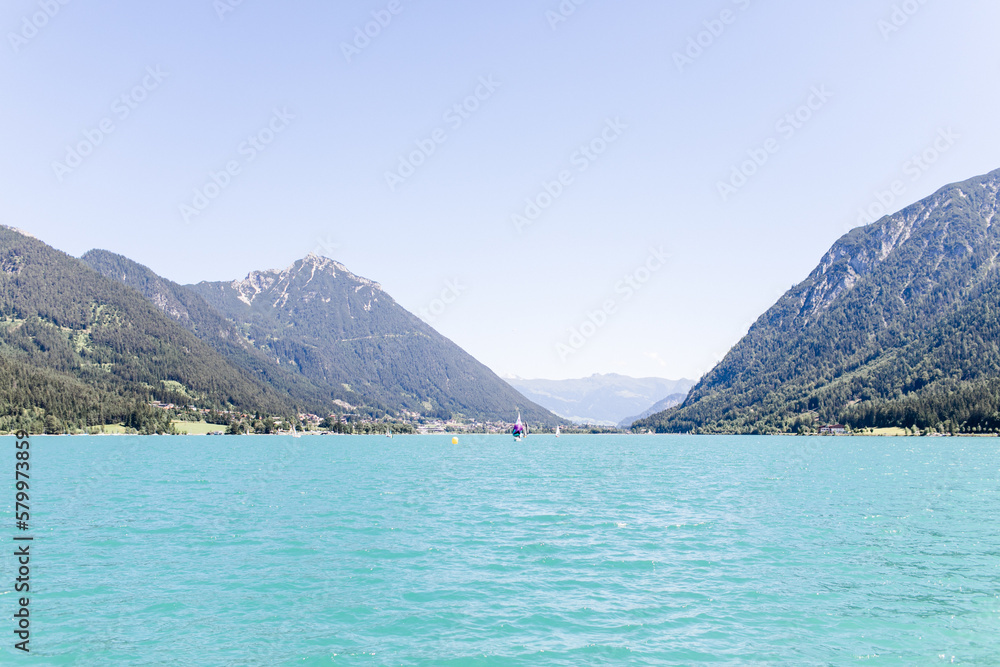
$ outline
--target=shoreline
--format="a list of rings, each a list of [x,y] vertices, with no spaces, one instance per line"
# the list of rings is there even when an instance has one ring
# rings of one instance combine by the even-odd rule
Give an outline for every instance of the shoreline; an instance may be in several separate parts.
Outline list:
[[[1000,437],[1000,433],[939,434],[856,433],[831,435],[782,433],[768,434],[715,433],[711,434],[675,433],[643,433],[639,434],[626,431],[607,433],[569,433],[562,431],[562,436],[606,436],[610,435],[647,436],[718,437],[800,437],[823,438],[967,438],[993,438]],[[147,434],[118,432],[90,433],[63,433],[57,434],[29,433],[29,437],[76,437],[80,436],[99,437],[176,437],[233,436],[221,431],[202,433],[169,433]],[[264,434],[260,433],[237,434],[242,437],[315,437],[328,436],[351,437],[386,437],[385,433],[343,433],[331,431],[300,431],[293,435],[288,432]],[[424,433],[393,433],[392,438],[441,436],[446,437],[499,436],[510,437],[509,433],[444,432]],[[547,436],[554,437],[554,433],[535,433],[534,436]],[[14,436],[16,432],[0,433],[0,437]]]

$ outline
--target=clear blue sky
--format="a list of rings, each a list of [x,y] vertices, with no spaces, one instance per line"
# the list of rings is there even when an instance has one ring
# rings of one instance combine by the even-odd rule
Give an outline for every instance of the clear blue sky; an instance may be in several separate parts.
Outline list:
[[[277,3],[260,0],[175,0],[152,3],[10,0],[0,10],[0,147],[0,219],[76,256],[95,246],[127,255],[178,283],[239,278],[254,269],[284,267],[313,250],[328,255],[381,285],[399,301],[499,373],[558,379],[611,371],[640,376],[696,377],[710,368],[779,295],[806,276],[822,255],[894,181],[902,181],[889,207],[894,211],[943,185],[1000,167],[999,4],[972,0],[847,0],[837,3],[747,0],[686,3],[587,0],[557,23],[560,0],[459,3],[424,0]],[[414,173],[390,186],[385,177],[419,146]],[[756,155],[749,179],[730,181],[733,167]],[[528,197],[549,205],[529,221]],[[927,150],[933,164],[906,163]],[[67,159],[68,145],[89,155]],[[720,180],[734,186],[723,198]]]

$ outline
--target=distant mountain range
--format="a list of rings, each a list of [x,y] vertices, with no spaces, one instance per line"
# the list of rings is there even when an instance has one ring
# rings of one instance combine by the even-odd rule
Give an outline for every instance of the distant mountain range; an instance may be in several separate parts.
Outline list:
[[[529,398],[560,416],[574,422],[613,426],[617,426],[630,416],[642,413],[656,403],[678,395],[682,398],[695,383],[692,379],[670,380],[658,378],[633,378],[616,374],[595,374],[587,378],[564,380],[556,380],[508,378],[508,382]]]
[[[639,414],[621,420],[618,425],[620,428],[627,429],[631,428],[632,424],[649,416],[666,410],[673,407],[681,404],[687,398],[687,393],[677,393],[670,395],[654,404]]]
[[[841,422],[852,427],[897,427],[971,432],[1000,430],[1000,175],[1000,170],[948,186],[897,213],[845,234],[823,257],[813,273],[790,290],[751,327],[747,335],[693,389],[682,405],[638,421],[634,428],[668,432],[724,432],[747,433],[810,432],[822,423]]]
[[[287,415],[302,411],[378,417],[513,420],[516,407],[534,424],[553,425],[559,420],[547,410],[531,402],[468,354],[396,303],[377,283],[357,276],[330,259],[310,255],[284,270],[258,271],[233,282],[181,286],[124,257],[96,249],[76,259],[14,229],[0,226],[0,431],[45,420],[80,426],[149,419],[151,401]]]

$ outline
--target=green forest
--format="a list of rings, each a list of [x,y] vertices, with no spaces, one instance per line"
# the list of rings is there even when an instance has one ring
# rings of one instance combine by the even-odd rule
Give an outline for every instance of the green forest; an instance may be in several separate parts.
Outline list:
[[[717,367],[705,376],[680,406],[636,422],[632,428],[660,432],[733,433],[783,433],[814,432],[821,424],[842,423],[855,429],[896,427],[919,431],[931,430],[967,433],[996,432],[1000,425],[1000,269],[996,262],[1000,247],[1000,228],[991,224],[997,212],[998,171],[948,187],[898,213],[847,234],[835,244],[808,278],[788,292],[757,321]]]
[[[329,260],[313,257],[298,261],[281,286],[282,308],[270,293],[248,308],[227,282],[185,287],[161,278],[147,268],[115,254],[93,250],[78,260],[16,230],[0,225],[0,433],[20,429],[35,433],[84,432],[106,425],[120,425],[131,433],[172,433],[171,420],[177,416],[152,404],[194,406],[226,417],[217,422],[229,432],[274,433],[274,424],[296,424],[298,414],[338,415],[337,432],[364,433],[363,424],[434,419],[495,419],[519,405],[537,424],[556,423],[554,415],[528,401],[473,358],[398,305],[375,284],[350,274]]]

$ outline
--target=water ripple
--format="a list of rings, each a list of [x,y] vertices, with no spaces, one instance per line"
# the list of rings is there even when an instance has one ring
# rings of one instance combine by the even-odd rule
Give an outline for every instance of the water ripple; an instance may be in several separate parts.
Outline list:
[[[459,447],[442,437],[303,438],[293,443],[276,437],[176,438],[37,438],[33,444],[33,512],[32,665],[396,665],[677,665],[1000,664],[1000,494],[1000,451],[992,439],[743,438],[537,435],[518,445],[503,437],[464,437]],[[8,618],[14,593],[4,588],[0,601]]]

